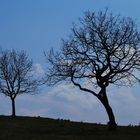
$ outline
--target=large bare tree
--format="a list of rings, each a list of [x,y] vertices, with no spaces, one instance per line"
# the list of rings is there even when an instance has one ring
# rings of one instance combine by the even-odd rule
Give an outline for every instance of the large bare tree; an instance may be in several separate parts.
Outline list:
[[[0,93],[2,93],[9,97],[11,97],[10,98],[12,102],[12,116],[15,116],[16,114],[15,104],[15,100],[18,95],[30,93],[34,93],[38,86],[38,81],[34,79],[33,66],[32,60],[29,59],[27,55],[24,51],[20,51],[12,50],[13,51],[5,50],[1,50],[0,53]]]
[[[112,84],[123,86],[127,85],[131,85],[140,78],[136,77],[136,72],[138,72],[140,67],[140,34],[137,29],[135,22],[131,18],[127,17],[115,16],[107,10],[96,13],[94,12],[86,12],[83,18],[78,21],[80,21],[79,26],[73,25],[72,32],[69,38],[63,41],[61,51],[54,52],[53,49],[46,55],[48,62],[48,71],[46,72],[47,78],[47,83],[53,85],[59,82],[64,81],[70,81],[81,90],[91,94],[95,96],[101,102],[105,109],[108,115],[109,120],[108,125],[109,125],[109,129],[114,130],[116,129],[116,123],[114,114],[108,100],[107,91],[107,87]]]

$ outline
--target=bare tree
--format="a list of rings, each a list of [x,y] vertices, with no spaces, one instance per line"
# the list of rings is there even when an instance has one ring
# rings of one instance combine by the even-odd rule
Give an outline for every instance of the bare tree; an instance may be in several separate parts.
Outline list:
[[[59,82],[64,81],[70,81],[81,90],[90,93],[96,97],[103,105],[108,115],[109,119],[108,125],[110,130],[115,130],[117,125],[116,124],[115,117],[111,107],[108,100],[107,93],[107,87],[112,84],[118,85],[122,86],[131,85],[137,80],[139,81],[135,74],[139,70],[140,66],[140,47],[139,49],[140,41],[140,34],[135,23],[131,18],[127,18],[119,16],[112,16],[114,15],[107,10],[96,13],[88,12],[85,13],[84,18],[80,19],[80,26],[78,27],[75,25],[73,26],[71,35],[67,40],[63,40],[63,42],[61,50],[57,52],[50,50],[49,54],[45,54],[49,63],[48,64],[49,69],[46,73],[47,79],[46,79],[48,84],[53,85]]]
[[[33,65],[32,60],[30,60],[24,51],[18,52],[20,51],[12,50],[13,51],[5,50],[6,51],[1,50],[0,55],[0,92],[11,98],[12,104],[12,116],[15,116],[16,114],[15,104],[15,100],[18,95],[30,93],[34,93],[38,86],[38,81],[33,78]]]

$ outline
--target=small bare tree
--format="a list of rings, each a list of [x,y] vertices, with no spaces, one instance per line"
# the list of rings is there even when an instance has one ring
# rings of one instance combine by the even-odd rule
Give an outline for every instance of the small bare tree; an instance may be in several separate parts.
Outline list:
[[[135,23],[131,18],[123,18],[119,16],[114,16],[106,10],[98,13],[86,12],[84,18],[80,20],[80,25],[78,28],[75,24],[72,29],[72,33],[68,39],[63,41],[63,43],[61,51],[55,53],[52,49],[49,54],[46,55],[48,62],[49,68],[46,74],[48,84],[53,85],[59,82],[64,81],[70,81],[81,90],[90,93],[96,97],[103,105],[108,115],[109,119],[108,125],[110,130],[115,130],[117,125],[115,119],[112,109],[109,103],[106,91],[107,87],[112,84],[120,85],[120,86],[133,84],[134,81],[139,80],[136,76],[136,71],[138,71],[140,67],[140,47],[139,49],[140,41],[140,34],[137,30]],[[91,83],[92,87],[90,85]]]
[[[38,81],[34,79],[33,70],[33,65],[32,60],[30,60],[24,51],[18,52],[20,51],[12,50],[13,51],[5,50],[1,50],[0,55],[0,92],[11,98],[12,104],[12,116],[15,116],[16,114],[15,103],[15,99],[17,96],[18,95],[30,93],[34,93],[38,86]]]

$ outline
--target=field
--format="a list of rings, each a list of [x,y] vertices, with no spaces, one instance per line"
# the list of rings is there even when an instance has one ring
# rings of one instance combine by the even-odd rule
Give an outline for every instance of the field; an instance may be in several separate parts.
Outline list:
[[[117,131],[115,132],[109,132],[106,125],[92,124],[88,123],[76,122],[71,122],[67,120],[56,120],[47,118],[33,117],[14,117],[16,118],[5,116],[0,116],[0,140],[140,140],[140,128],[139,126],[135,127],[129,126],[119,126]]]

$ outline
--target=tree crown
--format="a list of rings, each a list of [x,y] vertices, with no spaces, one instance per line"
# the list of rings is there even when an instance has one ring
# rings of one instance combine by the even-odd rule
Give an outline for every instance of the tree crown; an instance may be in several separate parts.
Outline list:
[[[110,84],[125,85],[131,85],[135,80],[140,80],[136,75],[136,71],[138,71],[140,67],[140,34],[135,23],[132,19],[128,17],[115,16],[107,11],[100,11],[99,13],[85,12],[84,18],[80,19],[80,26],[73,26],[71,35],[69,39],[63,41],[62,47],[60,52],[55,53],[52,49],[47,58],[50,65],[50,68],[47,73],[48,82],[51,84],[54,84],[61,81],[67,80],[67,79],[71,81],[76,84],[80,84],[85,80],[92,82],[95,85],[101,87],[106,87]]]
[[[25,93],[30,93],[34,92],[37,88],[38,84],[38,81],[33,78],[33,74],[32,69],[33,65],[32,60],[29,59],[27,55],[24,51],[19,51],[21,52],[14,50],[11,51],[7,50],[1,50],[0,55],[0,92],[6,95],[6,96],[10,96],[11,98],[15,98],[17,95]]]

